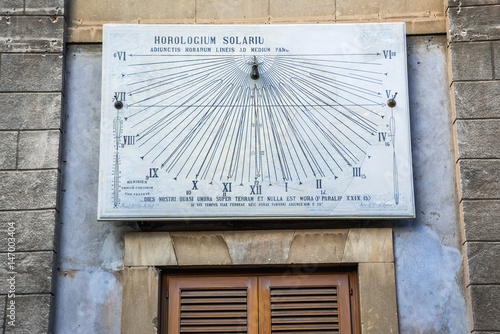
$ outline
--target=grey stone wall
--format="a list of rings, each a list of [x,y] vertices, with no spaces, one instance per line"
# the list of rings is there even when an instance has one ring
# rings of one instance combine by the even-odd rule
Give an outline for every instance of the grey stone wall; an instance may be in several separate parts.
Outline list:
[[[57,216],[57,194],[59,174],[59,143],[61,124],[62,80],[63,72],[64,0],[5,0],[0,2],[0,255],[1,259],[0,274],[0,332],[5,333],[45,333],[52,332],[51,314],[54,295],[55,239]],[[13,291],[12,286],[6,283],[10,276],[15,276],[15,296],[9,297]],[[13,312],[5,307],[10,305],[15,302],[15,322],[11,323]],[[7,264],[8,258],[13,258],[12,269]],[[15,251],[9,248],[9,240]]]
[[[465,267],[466,285],[470,314],[471,333],[488,332],[500,332],[500,268],[500,220],[498,216],[500,205],[500,28],[500,0],[483,0],[479,1],[463,0],[459,2],[450,0],[448,9],[449,19],[449,49],[451,57],[451,87],[454,98],[456,141],[456,160],[459,177],[459,200],[461,205],[463,229],[463,252],[465,256]]]

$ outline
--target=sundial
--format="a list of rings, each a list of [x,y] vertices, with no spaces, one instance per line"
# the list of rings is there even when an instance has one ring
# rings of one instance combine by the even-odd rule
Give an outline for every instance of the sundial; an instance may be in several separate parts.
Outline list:
[[[403,23],[375,24],[286,25],[105,25],[103,39],[103,70],[99,201],[98,219],[137,220],[313,218],[390,218],[413,217],[414,211],[406,59],[405,29]]]

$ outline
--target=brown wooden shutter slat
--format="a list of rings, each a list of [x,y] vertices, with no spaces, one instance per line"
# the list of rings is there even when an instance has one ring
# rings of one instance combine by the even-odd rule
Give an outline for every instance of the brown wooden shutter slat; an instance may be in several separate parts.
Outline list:
[[[246,309],[243,311],[227,311],[221,312],[223,311],[209,312],[211,311],[203,312],[181,312],[181,317],[184,318],[201,318],[204,316],[208,316],[211,318],[217,318],[246,317]]]
[[[274,310],[271,312],[271,316],[299,316],[301,315],[306,316],[311,315],[315,316],[332,315],[338,315],[338,310],[318,309],[314,310],[283,310],[285,311],[278,310]]]
[[[272,324],[277,324],[284,323],[282,324],[302,323],[326,322],[324,323],[332,322],[338,322],[338,318],[337,316],[327,317],[322,316],[320,317],[272,317]]]
[[[207,327],[209,326],[205,326],[201,327],[181,327],[180,333],[199,333],[201,334],[206,333],[246,333],[246,326],[215,326]]]

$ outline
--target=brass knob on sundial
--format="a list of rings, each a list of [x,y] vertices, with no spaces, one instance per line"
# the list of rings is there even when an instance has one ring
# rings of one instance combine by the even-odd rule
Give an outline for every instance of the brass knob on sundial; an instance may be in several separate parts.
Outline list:
[[[123,107],[123,102],[119,100],[118,99],[116,95],[114,96],[115,100],[114,107],[117,109],[122,109]]]
[[[396,106],[396,102],[395,97],[396,99],[397,91],[392,98],[391,98],[387,101],[387,105],[391,108],[394,108]]]

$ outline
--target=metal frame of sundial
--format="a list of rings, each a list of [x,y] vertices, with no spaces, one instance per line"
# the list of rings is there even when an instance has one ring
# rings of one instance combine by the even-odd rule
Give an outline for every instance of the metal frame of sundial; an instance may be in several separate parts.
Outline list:
[[[405,32],[403,23],[376,24],[300,25],[105,25],[103,39],[103,72],[99,200],[98,219],[125,220],[316,218],[414,218],[414,207],[407,81]]]

